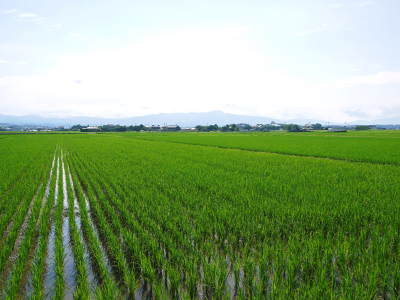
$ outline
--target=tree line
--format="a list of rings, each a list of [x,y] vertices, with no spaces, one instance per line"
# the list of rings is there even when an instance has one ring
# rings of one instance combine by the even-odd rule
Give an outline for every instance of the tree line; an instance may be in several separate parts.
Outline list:
[[[194,130],[201,132],[221,131],[222,132],[249,131],[268,131],[285,130],[291,132],[300,132],[310,130],[321,130],[328,129],[323,127],[320,123],[311,124],[306,127],[295,124],[279,124],[275,123],[267,124],[259,124],[255,126],[252,126],[248,124],[241,123],[239,124],[227,124],[223,126],[219,126],[218,124],[206,125],[199,125],[195,126]],[[132,125],[128,126],[122,125],[106,124],[108,125],[104,125],[96,127],[97,131],[108,132],[142,131],[180,131],[182,127],[176,126],[146,126],[142,124],[138,125]],[[71,131],[84,131],[89,126],[84,126],[79,124],[71,127]]]

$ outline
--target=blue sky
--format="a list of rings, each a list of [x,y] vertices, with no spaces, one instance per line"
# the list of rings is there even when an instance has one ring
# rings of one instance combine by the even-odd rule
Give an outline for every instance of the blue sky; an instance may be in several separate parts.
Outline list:
[[[400,117],[400,19],[398,15],[400,4],[399,0],[329,0],[199,1],[93,1],[42,1],[2,0],[0,6],[0,114],[36,114],[58,116],[84,115],[95,116],[130,116],[164,112],[180,112],[221,110],[233,113],[260,115],[278,118],[314,118],[332,121],[350,121]]]

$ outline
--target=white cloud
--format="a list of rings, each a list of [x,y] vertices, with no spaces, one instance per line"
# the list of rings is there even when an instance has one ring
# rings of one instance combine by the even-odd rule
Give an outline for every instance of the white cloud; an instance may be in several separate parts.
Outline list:
[[[25,13],[21,13],[17,15],[18,18],[25,19],[29,19],[36,18],[40,17],[38,15],[34,13],[27,12]]]
[[[43,75],[0,77],[0,98],[2,102],[2,112],[19,114],[64,112],[69,115],[118,116],[130,116],[164,112],[180,112],[222,110],[233,113],[263,115],[278,118],[295,118],[304,116],[339,121],[352,119],[345,111],[361,107],[375,112],[376,99],[343,96],[337,86],[331,84],[317,85],[315,81],[295,77],[274,67],[276,63],[266,50],[252,41],[250,29],[240,27],[218,28],[220,29],[170,31],[151,36],[120,48],[101,49],[83,54],[58,57],[56,64]]]
[[[37,24],[42,23],[45,19],[45,18],[35,13],[29,12],[23,12],[16,15],[18,21],[25,22],[35,23]]]
[[[75,32],[70,32],[72,33],[68,33],[67,36],[69,38],[79,40],[83,40],[85,39],[83,35],[79,33]]]
[[[307,30],[297,33],[297,36],[302,37],[310,36],[311,35],[320,33],[324,32],[328,30],[328,28],[327,24],[322,24],[315,27],[308,30]]]
[[[17,12],[19,10],[15,9],[6,9],[8,10],[4,10],[3,9],[2,14],[8,15],[9,14],[13,14]]]
[[[330,8],[337,9],[345,7],[345,4],[340,2],[333,2],[335,3],[331,3],[328,5]]]
[[[14,15],[17,21],[23,22],[40,23],[45,19],[45,18],[35,13],[31,12],[19,12],[19,14],[17,9],[7,9],[9,10],[5,10],[1,11],[2,14],[7,15]],[[58,26],[58,23],[57,25],[54,26]]]
[[[203,30],[187,30],[176,32],[166,32],[143,40],[122,48],[113,48],[91,52],[81,55],[59,57],[55,66],[44,76],[18,77],[8,77],[1,80],[2,99],[7,98],[21,109],[44,110],[55,109],[62,110],[73,109],[78,114],[118,114],[122,111],[127,115],[137,115],[150,112],[141,108],[145,106],[155,112],[199,111],[221,109],[228,104],[234,104],[242,108],[248,106],[252,113],[269,113],[269,103],[283,99],[291,99],[300,93],[309,95],[313,92],[305,83],[286,74],[272,69],[268,57],[249,40],[247,28],[236,27],[230,28]]]
[[[359,85],[375,85],[396,84],[400,84],[400,72],[395,72],[383,71],[385,72],[381,72],[374,74],[370,75],[356,76],[341,80],[337,83],[338,88],[339,87],[345,87],[343,88],[351,87]]]
[[[377,2],[370,0],[365,0],[367,1],[362,1],[358,3],[358,6],[361,7],[365,7],[373,5],[377,4],[375,3]]]
[[[60,23],[58,23],[51,26],[53,29],[60,29],[64,26]]]
[[[4,64],[8,63],[8,61],[3,59],[0,59],[0,64]]]

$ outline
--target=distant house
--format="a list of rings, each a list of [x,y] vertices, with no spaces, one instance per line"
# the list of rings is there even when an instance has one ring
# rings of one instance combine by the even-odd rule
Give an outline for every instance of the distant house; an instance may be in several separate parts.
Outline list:
[[[165,125],[167,126],[163,126],[162,129],[164,131],[177,131],[181,130],[180,126],[176,125]]]
[[[181,131],[189,132],[193,132],[197,131],[197,129],[193,127],[189,127],[185,128],[181,128]]]
[[[160,131],[161,130],[161,126],[159,125],[150,125],[152,126],[148,127],[148,130],[151,131]]]
[[[337,128],[328,128],[328,131],[331,132],[347,132],[347,128],[339,127],[335,127]]]
[[[303,128],[304,131],[310,131],[314,129],[313,124],[309,123],[307,124],[305,124]]]
[[[236,124],[236,125],[239,130],[240,131],[245,132],[251,130],[252,128],[249,124],[243,123],[238,123],[240,124]]]
[[[102,130],[97,126],[87,126],[89,127],[84,127],[79,130],[82,132],[98,132]]]

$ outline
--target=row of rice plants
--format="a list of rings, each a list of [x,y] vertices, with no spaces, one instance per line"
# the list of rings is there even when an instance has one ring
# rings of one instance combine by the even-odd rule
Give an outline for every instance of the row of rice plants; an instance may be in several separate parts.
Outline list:
[[[45,203],[51,178],[49,174],[54,153],[54,145],[52,141],[44,143],[31,140],[32,147],[26,147],[26,140],[5,139],[0,146],[16,152],[11,155],[5,153],[6,159],[3,164],[9,167],[9,173],[0,175],[13,179],[1,196],[0,201],[1,208],[0,221],[2,234],[0,256],[0,266],[1,274],[0,293],[5,297],[12,299],[19,295],[24,294],[24,286],[29,274],[39,235],[39,230],[47,216],[47,211]],[[16,166],[15,170],[10,166]],[[24,148],[25,154],[21,153]]]
[[[6,243],[7,246],[2,249],[7,250],[4,252],[2,251],[0,270],[2,270],[2,278],[3,282],[6,281],[3,290],[7,295],[9,294],[14,295],[18,289],[18,280],[23,276],[21,272],[30,249],[34,233],[36,222],[38,218],[41,205],[41,194],[39,193],[33,201],[33,205],[30,212],[24,218],[24,220],[15,235],[14,243]]]
[[[82,179],[86,174],[83,169],[78,172],[74,172],[78,166],[71,164],[71,170],[75,179],[74,186],[77,186],[77,194],[81,208],[87,208],[85,201],[87,199],[90,206],[90,214],[94,219],[89,221],[89,216],[85,215],[84,224],[86,238],[95,241],[94,246],[91,250],[92,261],[94,261],[95,268],[101,281],[103,281],[103,285],[98,291],[98,295],[107,295],[115,285],[105,265],[104,256],[101,250],[100,241],[97,241],[97,237],[94,233],[93,225],[97,227],[101,240],[104,245],[109,259],[120,284],[123,288],[122,293],[128,295],[133,295],[137,287],[137,283],[134,275],[129,266],[125,256],[123,250],[120,246],[121,242],[121,233],[115,230],[116,225],[108,220],[104,211],[100,205],[101,201],[97,201],[98,194],[93,189],[91,183],[83,183]]]
[[[16,294],[23,295],[25,282],[28,278],[29,270],[32,266],[32,260],[36,249],[38,245],[38,240],[41,228],[47,226],[52,204],[52,201],[48,201],[49,191],[50,188],[52,171],[50,171],[50,175],[48,181],[44,190],[44,194],[38,197],[32,212],[30,221],[24,236],[24,240],[18,248],[18,257],[13,266],[13,271],[9,277],[9,281],[6,290],[6,294],[8,298],[13,299],[18,295]]]
[[[66,182],[68,189],[68,211],[69,225],[73,254],[77,273],[76,276],[76,282],[77,284],[74,296],[80,299],[88,299],[90,294],[88,276],[89,271],[84,258],[85,251],[80,231],[78,227],[76,218],[79,216],[79,210],[77,213],[75,210],[75,205],[73,197],[72,198],[73,192],[69,180],[69,176],[66,177]]]
[[[86,203],[85,195],[83,190],[77,179],[76,174],[71,174],[70,181],[73,182],[74,191],[77,196],[82,224],[83,235],[89,251],[92,265],[95,271],[99,285],[96,289],[96,295],[100,298],[110,299],[118,296],[117,288],[111,273],[111,268],[104,250],[95,227],[93,223],[92,216],[88,203]]]
[[[56,165],[58,163],[54,160],[53,170],[50,179],[46,205],[45,210],[41,217],[40,226],[38,232],[38,239],[36,251],[34,255],[32,267],[30,274],[31,278],[26,290],[28,296],[34,299],[42,299],[46,296],[45,291],[44,281],[46,270],[46,256],[48,249],[48,243],[51,226],[54,219],[54,211],[55,191],[54,187],[56,183],[56,172],[58,172]]]
[[[163,262],[164,255],[162,250],[164,245],[160,245],[156,240],[163,240],[163,236],[158,236],[155,238],[142,228],[135,220],[128,210],[118,201],[118,197],[116,195],[110,196],[112,192],[111,188],[107,190],[107,195],[102,192],[99,186],[95,186],[100,189],[98,192],[99,200],[111,223],[114,228],[115,232],[120,232],[124,240],[128,259],[133,262],[130,267],[134,269],[147,283],[154,283],[157,275],[156,270],[166,269],[168,270],[170,263],[183,264],[183,260],[174,259],[171,254],[169,257],[168,263]],[[85,169],[84,177],[86,178],[91,177],[95,183],[98,179],[94,173],[86,170],[91,170],[91,168],[85,168],[80,169]],[[125,226],[129,226],[129,231],[125,230]],[[152,261],[147,261],[149,256]]]

